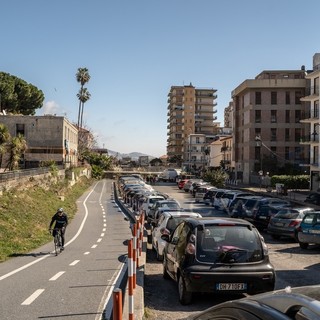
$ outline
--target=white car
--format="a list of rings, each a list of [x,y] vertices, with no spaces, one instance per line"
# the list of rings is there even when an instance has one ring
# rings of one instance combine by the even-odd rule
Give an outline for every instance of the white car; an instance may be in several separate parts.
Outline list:
[[[150,209],[154,204],[156,202],[161,200],[165,200],[165,198],[164,196],[156,195],[149,195],[144,201],[140,209],[141,214],[144,214],[146,218]]]
[[[169,234],[174,231],[176,227],[180,222],[189,217],[198,218],[203,217],[198,213],[194,212],[178,211],[164,211],[161,215],[155,227],[152,232],[152,247],[156,252],[157,256],[157,260],[161,261],[163,258],[163,251],[165,246],[167,242],[161,239],[162,234]]]

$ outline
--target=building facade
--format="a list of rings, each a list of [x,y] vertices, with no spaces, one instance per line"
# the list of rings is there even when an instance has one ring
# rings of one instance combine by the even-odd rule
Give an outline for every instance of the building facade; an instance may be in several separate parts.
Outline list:
[[[300,122],[306,110],[306,105],[299,100],[305,96],[306,83],[304,67],[300,70],[264,71],[255,78],[246,80],[233,90],[232,94],[233,104],[233,159],[235,163],[235,178],[246,183],[252,183],[252,176],[265,175],[268,171],[272,176],[277,168],[288,165],[295,166],[303,165],[308,160],[308,147],[300,144],[302,138],[308,131],[307,125]]]
[[[51,115],[41,116],[11,115],[0,115],[0,122],[7,126],[11,136],[14,137],[20,134],[24,136],[27,144],[27,149],[21,162],[21,167],[26,169],[39,167],[42,162],[53,161],[58,165],[66,165],[67,167],[72,165],[76,166],[78,161],[77,153],[78,139],[78,131],[76,127],[64,117],[55,116]],[[2,165],[6,165],[4,160]]]
[[[189,156],[188,150],[185,149],[188,144],[187,140],[190,134],[194,134],[211,135],[215,133],[217,126],[214,122],[217,118],[214,114],[217,112],[216,108],[216,90],[211,88],[195,88],[191,83],[187,86],[172,86],[168,95],[167,130],[167,154],[169,158],[174,157],[180,158],[182,162],[186,162]]]
[[[309,128],[309,134],[304,137],[301,143],[307,145],[310,149],[310,190],[316,190],[320,188],[320,164],[319,159],[320,155],[319,140],[320,131],[319,98],[319,87],[320,65],[320,53],[316,53],[313,57],[313,69],[307,72],[306,76],[307,82],[307,86],[305,96],[301,99],[306,105],[307,113],[306,111],[304,118],[300,121],[306,124]]]

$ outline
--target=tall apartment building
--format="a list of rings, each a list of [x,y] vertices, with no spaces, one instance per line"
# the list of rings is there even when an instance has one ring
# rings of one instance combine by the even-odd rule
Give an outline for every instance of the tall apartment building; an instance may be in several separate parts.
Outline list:
[[[267,170],[271,175],[276,168],[287,165],[298,166],[306,161],[308,157],[308,147],[299,143],[308,130],[305,124],[300,122],[307,107],[299,100],[305,95],[306,81],[304,68],[300,70],[264,71],[252,79],[246,80],[233,90],[232,94],[234,114],[233,119],[233,158],[235,162],[235,178],[241,180],[245,183],[252,183],[258,174],[265,175]]]
[[[306,90],[305,95],[301,100],[305,103],[308,111],[305,115],[304,119],[301,120],[302,123],[306,123],[308,125],[310,134],[304,138],[302,143],[308,145],[310,149],[310,183],[311,181],[310,190],[317,190],[320,186],[320,161],[319,163],[320,155],[319,140],[320,130],[319,125],[320,127],[319,100],[319,88],[320,66],[320,53],[316,53],[313,57],[313,69],[307,72],[306,78],[307,80],[307,86]]]
[[[217,118],[214,114],[218,111],[215,109],[216,103],[216,90],[211,88],[195,88],[190,82],[190,85],[182,86],[172,86],[168,94],[167,131],[167,154],[169,158],[176,156],[176,157],[180,157],[183,162],[188,161],[188,156],[190,153],[186,148],[191,145],[188,142],[188,137],[192,134],[212,135],[217,131],[217,126],[214,122]]]

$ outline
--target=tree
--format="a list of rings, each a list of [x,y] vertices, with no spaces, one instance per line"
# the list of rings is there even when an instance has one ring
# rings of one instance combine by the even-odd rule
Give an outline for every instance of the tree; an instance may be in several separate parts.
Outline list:
[[[83,122],[83,113],[84,103],[88,101],[89,100],[91,95],[87,89],[88,88],[81,88],[77,96],[79,100],[82,105],[81,112],[80,120],[80,124],[79,124],[78,128],[82,128]]]
[[[155,158],[151,160],[150,163],[151,166],[157,166],[162,165],[162,160],[159,158]]]
[[[206,181],[211,183],[214,186],[219,187],[217,188],[222,187],[225,185],[225,181],[228,177],[228,175],[225,171],[220,168],[218,169],[214,169],[205,173],[202,178]]]
[[[3,156],[6,152],[8,147],[8,142],[10,141],[11,137],[8,129],[4,124],[0,124],[0,168],[1,168]]]
[[[12,138],[8,145],[9,159],[6,168],[7,169],[11,170],[9,171],[15,170],[19,168],[19,161],[21,160],[22,156],[27,148],[27,144],[25,139],[23,135],[19,134],[18,135],[18,136]]]
[[[83,101],[84,99],[84,93],[83,88],[84,90],[84,85],[90,80],[90,76],[89,72],[87,68],[78,68],[78,73],[77,71],[76,76],[77,82],[79,82],[81,86],[79,93],[78,92],[77,96],[79,100],[78,121],[78,128],[82,126],[82,119],[84,104],[90,97],[90,94],[87,100]],[[81,118],[81,123],[80,121]]]
[[[23,80],[4,72],[0,72],[0,111],[6,110],[7,112],[15,114],[32,115],[36,114],[36,110],[42,107],[44,100],[44,96],[43,92],[36,87],[30,84]]]

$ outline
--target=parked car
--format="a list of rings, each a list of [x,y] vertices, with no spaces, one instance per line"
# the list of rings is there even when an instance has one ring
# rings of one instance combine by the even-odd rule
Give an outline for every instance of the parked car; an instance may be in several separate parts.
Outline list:
[[[163,252],[166,242],[160,238],[164,234],[170,235],[179,223],[185,219],[189,217],[200,218],[201,216],[200,214],[195,212],[173,211],[164,211],[161,215],[157,223],[152,232],[152,247],[156,252],[157,256],[157,260],[163,260]]]
[[[306,213],[314,211],[314,209],[309,207],[296,207],[294,208],[283,208],[274,216],[270,220],[267,229],[268,233],[275,239],[279,239],[281,237],[288,237],[293,238],[298,242],[298,236],[297,232],[301,222]]]
[[[254,199],[257,200],[262,198],[262,196],[257,196],[253,195],[251,196],[240,196],[234,199],[230,204],[228,209],[228,213],[230,217],[237,218],[242,218],[243,208],[243,207],[247,200],[252,199],[250,200]]]
[[[204,197],[208,190],[216,189],[217,188],[207,185],[203,186],[201,186],[196,189],[195,196],[195,201],[196,203],[200,202],[204,202]]]
[[[145,215],[145,218],[147,218],[148,213],[150,209],[154,204],[156,202],[161,200],[165,200],[165,197],[163,196],[157,195],[151,194],[153,195],[150,195],[145,198],[143,203],[140,209],[141,213]]]
[[[201,179],[189,179],[184,185],[183,189],[185,192],[189,192],[190,188],[194,182],[200,182],[203,180]]]
[[[211,320],[215,319],[232,320],[236,319],[243,320],[269,320],[273,319],[282,320],[311,320],[320,319],[320,285],[312,285],[293,288],[289,287],[279,290],[246,297],[238,300],[232,300],[216,305],[201,312],[197,315],[189,319],[191,320]]]
[[[180,190],[183,189],[183,188],[185,184],[188,180],[187,179],[183,179],[178,182],[178,187]]]
[[[216,209],[219,209],[220,207],[220,203],[221,203],[220,199],[224,193],[228,192],[230,190],[228,189],[218,189],[216,193],[215,194],[212,199],[212,204],[211,202],[212,206]]]
[[[320,193],[314,192],[313,192],[309,194],[304,201],[306,203],[318,205],[320,205]]]
[[[253,199],[248,199],[244,204],[242,210],[242,217],[247,220],[249,221],[253,221],[254,217],[260,206],[269,204],[273,206],[277,206],[277,207],[281,206],[285,207],[286,206],[291,206],[291,202],[283,199],[270,197],[264,197],[259,199],[251,198]]]
[[[220,189],[218,189],[214,187],[213,189],[208,189],[206,193],[205,194],[203,199],[205,204],[207,205],[212,204],[214,200],[213,201],[214,196],[218,191]]]
[[[298,238],[299,244],[302,249],[307,249],[310,243],[311,244],[320,244],[320,211],[313,211],[315,212],[310,212],[306,214],[302,220],[298,229]]]
[[[169,198],[165,200],[160,200],[154,203],[153,205],[148,212],[147,218],[147,222],[150,223],[154,218],[155,213],[159,207],[164,207],[172,209],[181,209],[181,207],[178,201],[172,198]]]
[[[191,303],[193,293],[243,293],[254,294],[273,290],[275,285],[275,271],[269,260],[268,250],[263,238],[255,227],[250,223],[244,220],[229,218],[188,218],[177,226],[171,235],[164,234],[160,237],[167,242],[164,250],[163,271],[163,278],[171,278],[178,283],[179,299],[182,305]]]
[[[245,192],[237,190],[232,190],[225,192],[220,198],[219,209],[227,211],[231,202],[238,197],[243,196],[252,196],[253,194],[249,192]]]
[[[254,214],[252,221],[252,223],[256,226],[258,230],[263,230],[267,228],[269,223],[270,219],[278,213],[282,208],[281,206],[278,207],[271,204],[266,204],[268,205],[261,205]]]

